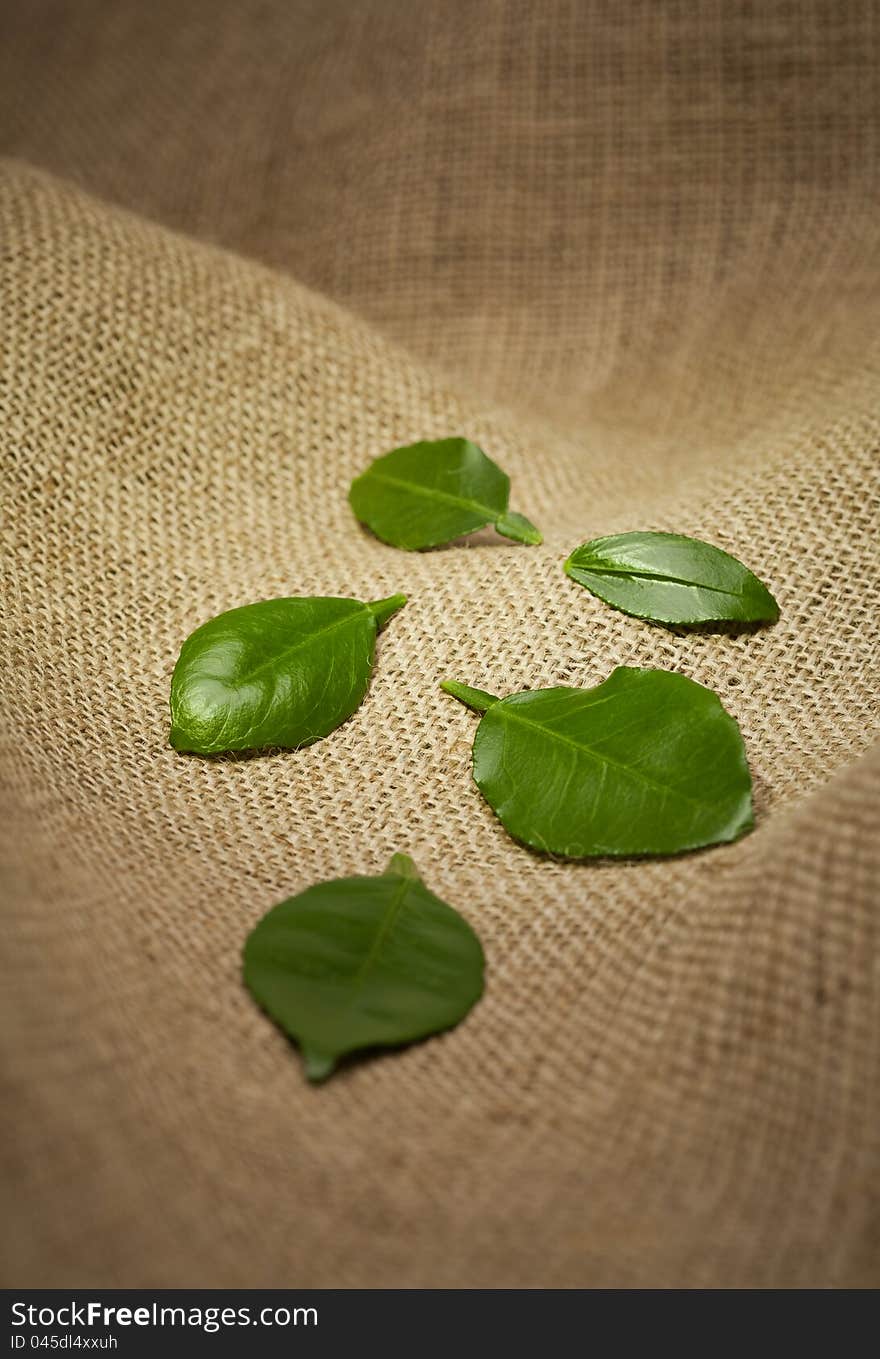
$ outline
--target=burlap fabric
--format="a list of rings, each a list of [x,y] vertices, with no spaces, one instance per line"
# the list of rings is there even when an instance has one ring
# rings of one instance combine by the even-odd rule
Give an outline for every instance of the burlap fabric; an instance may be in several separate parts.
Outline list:
[[[0,433],[3,475],[3,1034],[6,1086],[5,1282],[16,1285],[281,1286],[875,1285],[880,1283],[877,916],[880,852],[878,580],[880,497],[880,255],[876,9],[871,3],[661,4],[98,4],[11,6],[0,51],[0,126],[9,160],[0,177]],[[493,690],[600,681],[618,663],[670,666],[714,687],[742,725],[755,781],[757,830],[737,845],[665,862],[569,865],[538,859],[509,841],[469,779],[474,718],[437,690],[445,676]],[[453,1033],[308,1088],[290,1049],[239,985],[241,940],[267,906],[321,877],[380,869],[395,849],[412,853],[429,883],[474,923],[488,951],[488,994]],[[182,637],[211,613],[266,596],[315,592],[374,598],[402,589],[411,601],[383,633],[369,699],[345,727],[305,752],[224,761],[178,757],[167,745],[168,678]],[[491,537],[426,555],[399,554],[358,530],[345,503],[347,483],[368,457],[402,441],[457,432],[474,437],[512,473],[515,504],[544,528],[544,547],[521,549]],[[751,635],[667,632],[613,613],[561,575],[563,556],[584,537],[633,527],[693,532],[735,552],[769,582],[783,608],[779,624]]]

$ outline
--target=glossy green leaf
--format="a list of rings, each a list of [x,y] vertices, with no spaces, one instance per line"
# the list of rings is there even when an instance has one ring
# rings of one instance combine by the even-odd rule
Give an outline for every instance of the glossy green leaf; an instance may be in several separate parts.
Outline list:
[[[510,834],[533,848],[566,857],[665,855],[735,839],[752,826],[751,780],[739,727],[714,693],[680,674],[660,670],[620,667],[594,689],[562,687],[517,693],[500,700],[468,686],[446,681],[441,688],[483,714],[472,745],[475,782]]]
[[[633,616],[668,625],[691,625],[719,621],[750,623],[776,621],[780,608],[766,586],[740,562],[717,547],[682,535],[654,532],[631,532],[591,540],[575,550],[564,565],[567,574],[605,602]]]
[[[172,677],[170,742],[177,750],[205,754],[277,747],[301,748],[333,731],[357,709],[366,693],[372,669],[377,631],[405,602],[404,595],[397,595],[369,605],[353,599],[326,597],[281,598],[248,605],[225,612],[199,627],[184,643]]]
[[[408,1043],[452,1026],[462,1019],[483,993],[484,956],[477,935],[460,915],[426,888],[408,856],[397,854],[380,876],[356,876],[316,884],[272,909],[249,935],[244,948],[244,981],[260,1005],[300,1047],[309,1079],[326,1079],[342,1056],[363,1049]]]
[[[463,438],[450,438],[433,442],[421,442],[396,449],[375,459],[363,474],[353,481],[348,498],[356,517],[380,539],[393,546],[416,551],[441,545],[492,523],[500,534],[519,542],[535,546],[543,541],[540,532],[524,516],[508,511],[510,479],[478,446]]]

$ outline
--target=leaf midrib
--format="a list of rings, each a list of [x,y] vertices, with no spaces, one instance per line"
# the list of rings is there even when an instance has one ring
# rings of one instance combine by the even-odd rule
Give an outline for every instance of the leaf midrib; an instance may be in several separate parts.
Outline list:
[[[354,620],[363,617],[359,609],[349,613],[331,623],[308,634],[295,643],[262,662],[248,673],[231,679],[225,676],[214,676],[224,682],[240,685],[249,683],[268,667],[277,666],[299,651],[310,645],[319,638],[326,636]],[[364,606],[363,612],[369,614],[370,610]]]
[[[374,471],[368,474],[371,480],[381,481],[429,499],[435,499],[480,513],[490,520],[497,518],[505,512],[477,501],[433,488],[423,486],[386,473]]]
[[[595,575],[607,575],[649,580],[680,585],[693,589],[700,589],[742,600],[745,596],[744,590],[731,590],[701,582],[681,578],[666,574],[630,568],[619,568],[602,565],[592,566],[573,561],[572,569]]]
[[[591,757],[600,764],[620,770],[655,790],[672,795],[698,808],[702,808],[707,804],[670,785],[665,785],[638,771],[634,766],[628,765],[600,753],[596,750],[542,724],[524,717],[507,706],[502,701],[492,707],[488,712],[501,714],[509,720],[520,723],[578,751]]]
[[[412,883],[412,879],[402,878],[399,888],[384,911],[369,951],[351,978],[350,993],[347,1003],[347,1009],[351,1006],[363,988],[368,973],[380,954],[384,943],[402,910],[407,892]]]

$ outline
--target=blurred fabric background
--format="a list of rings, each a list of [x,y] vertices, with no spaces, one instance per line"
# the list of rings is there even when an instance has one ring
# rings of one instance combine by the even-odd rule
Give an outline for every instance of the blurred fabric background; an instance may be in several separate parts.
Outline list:
[[[7,1164],[5,1282],[19,1286],[863,1286],[880,1284],[877,917],[880,845],[878,589],[880,504],[880,12],[873,0],[440,2],[8,0],[0,15],[0,431],[4,506],[3,735]],[[436,692],[445,675],[492,690],[599,681],[616,663],[668,665],[715,687],[742,725],[756,784],[757,830],[738,845],[665,863],[578,865],[542,862],[508,841],[469,781],[470,717]],[[378,870],[396,849],[412,852],[429,885],[465,913],[485,940],[491,977],[486,1000],[459,1031],[308,1089],[290,1049],[250,1004],[237,979],[243,935],[270,904],[321,877]],[[339,733],[307,751],[247,761],[186,761],[166,748],[167,682],[181,639],[212,612],[277,593],[380,595],[401,588],[412,602],[383,638],[369,702]],[[512,473],[515,505],[541,524],[546,545],[528,552],[490,541],[417,557],[393,552],[357,529],[344,502],[350,477],[395,442],[466,432]],[[582,539],[631,527],[696,533],[733,552],[766,579],[783,606],[780,624],[754,635],[669,632],[613,614],[561,576],[561,560]]]

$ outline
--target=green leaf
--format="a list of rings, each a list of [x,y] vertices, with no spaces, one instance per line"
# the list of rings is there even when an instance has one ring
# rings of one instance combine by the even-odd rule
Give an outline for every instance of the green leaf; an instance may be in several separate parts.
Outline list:
[[[575,550],[564,565],[567,574],[605,602],[630,615],[667,625],[690,625],[718,621],[751,623],[775,621],[779,615],[778,605],[766,586],[740,562],[717,547],[685,536],[658,532],[631,532],[591,540]]]
[[[541,533],[522,515],[508,512],[509,478],[478,446],[463,438],[450,438],[433,442],[420,442],[396,449],[375,459],[366,471],[352,482],[348,498],[356,517],[381,540],[395,547],[417,550],[440,546],[492,523],[503,536],[534,546],[542,542]]]
[[[752,826],[751,780],[739,727],[714,693],[680,674],[659,670],[620,667],[593,690],[563,687],[517,693],[502,699],[448,681],[441,687],[483,714],[473,745],[473,774],[479,789],[511,835],[535,849],[566,857],[666,855],[735,839]]]
[[[331,1074],[340,1058],[357,1050],[408,1043],[450,1027],[462,1019],[483,993],[484,955],[478,938],[465,920],[424,886],[409,856],[395,854],[383,875],[350,877],[317,884],[272,909],[251,932],[244,947],[244,981],[255,998],[280,1027],[299,1044],[309,1080],[319,1081]]]
[[[300,748],[327,735],[353,714],[364,698],[372,670],[377,632],[406,601],[402,594],[370,604],[346,598],[316,597],[274,599],[230,610],[202,625],[185,640],[171,680],[171,744],[179,751],[207,754],[274,747]]]

